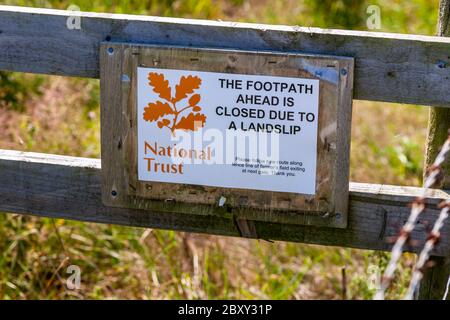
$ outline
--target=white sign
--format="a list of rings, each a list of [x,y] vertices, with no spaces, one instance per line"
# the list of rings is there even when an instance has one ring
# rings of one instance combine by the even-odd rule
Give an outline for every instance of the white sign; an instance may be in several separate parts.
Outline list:
[[[318,124],[319,80],[295,78],[147,68],[139,67],[137,76],[138,160],[138,180],[173,183],[297,193],[314,195],[316,187],[317,129]]]

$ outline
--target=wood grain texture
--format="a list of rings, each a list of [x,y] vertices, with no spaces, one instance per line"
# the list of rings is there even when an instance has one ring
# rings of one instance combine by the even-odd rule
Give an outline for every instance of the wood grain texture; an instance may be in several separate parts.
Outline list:
[[[252,24],[125,15],[90,13],[76,13],[69,11],[0,6],[0,70],[4,70],[95,78],[99,78],[99,44],[106,39],[116,42],[238,49],[245,50],[257,50],[347,56],[355,58],[355,79],[354,98],[358,99],[417,104],[449,107],[450,91],[443,89],[450,87],[450,39],[436,37],[367,32]],[[81,30],[71,30],[66,27],[67,19],[75,14],[81,18]]]
[[[100,191],[101,177],[100,160],[0,150],[0,210],[7,212],[102,223],[165,229],[230,236],[251,236],[256,238],[348,247],[377,250],[390,250],[391,244],[386,240],[396,235],[409,214],[408,203],[421,192],[420,188],[350,183],[350,207],[348,227],[344,229],[317,227],[255,221],[247,227],[252,232],[239,232],[234,217],[220,217],[138,210],[107,207],[102,204]],[[442,190],[435,190],[429,201],[429,208],[421,217],[418,225],[411,237],[419,242],[416,247],[406,247],[407,251],[417,252],[425,241],[428,226],[434,222],[438,214],[435,205],[443,198],[449,198],[449,193]],[[450,227],[448,223],[442,231],[442,240],[432,254],[445,257],[450,251]]]
[[[447,282],[449,278],[450,272],[450,260],[447,253],[447,257],[431,256],[429,261],[434,265],[430,268],[424,273],[424,277],[421,282],[419,287],[418,298],[420,300],[442,300],[444,296],[446,289]],[[450,293],[446,300],[450,300]]]
[[[439,107],[430,108],[429,112],[428,129],[426,148],[425,167],[430,166],[434,161],[442,146],[450,133],[450,108],[445,108],[450,106],[450,100],[445,102],[445,104]],[[437,34],[441,37],[450,37],[450,0],[441,0],[440,2],[438,26]],[[450,189],[450,157],[447,157],[447,160],[441,165],[442,169],[445,174],[442,184],[442,188],[446,189]]]
[[[139,209],[187,212],[205,215],[229,216],[231,211],[239,218],[274,222],[341,227],[346,227],[348,203],[349,161],[353,75],[353,59],[335,56],[278,54],[248,51],[202,49],[140,45],[118,44],[108,42],[101,45],[100,59],[101,63],[102,165],[105,175],[102,186],[104,204]],[[315,195],[303,195],[295,193],[279,192],[145,181],[139,181],[137,175],[137,116],[136,103],[138,66],[150,68],[156,65],[157,69],[168,69],[301,78],[320,80],[320,91],[318,123],[316,185]],[[226,197],[227,207],[218,207],[218,200]]]
[[[429,110],[428,130],[426,148],[425,167],[432,165],[443,144],[450,133],[450,108],[434,107]],[[441,257],[431,256],[429,260],[434,266],[434,267],[424,271],[424,277],[420,284],[418,295],[418,299],[442,299],[450,273],[450,251],[446,259]],[[438,36],[446,37],[450,36],[450,0],[440,0],[438,27],[437,32]],[[445,189],[450,189],[450,157],[447,157],[447,161],[440,165],[444,174],[444,176],[441,187]],[[449,100],[446,105],[450,105]],[[446,221],[447,226],[450,221]],[[450,294],[448,298],[450,301]]]

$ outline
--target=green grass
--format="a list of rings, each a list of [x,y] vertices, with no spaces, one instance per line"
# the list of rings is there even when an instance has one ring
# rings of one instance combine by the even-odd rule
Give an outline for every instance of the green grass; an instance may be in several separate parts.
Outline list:
[[[0,299],[114,299],[118,298],[163,299],[342,299],[341,270],[345,267],[348,280],[346,286],[348,299],[369,299],[374,295],[373,279],[375,271],[385,267],[388,257],[386,253],[279,242],[270,242],[192,234],[30,217],[10,214],[0,214]],[[370,1],[255,1],[238,0],[230,1],[196,0],[180,1],[171,0],[159,1],[7,1],[1,3],[64,9],[73,3],[86,11],[128,13],[255,22],[365,30],[367,4],[379,4],[381,9],[382,31],[425,34],[434,34],[437,17],[437,3],[430,1],[390,1],[384,0]],[[100,157],[99,85],[97,80],[66,78],[0,72],[0,120],[4,124],[0,136],[0,147],[4,148],[90,157]],[[368,102],[355,101],[352,132],[351,177],[353,181],[407,185],[420,185],[421,180],[427,112],[425,108]],[[408,282],[414,257],[406,254],[388,298],[400,298]],[[68,290],[66,286],[68,265],[78,265],[81,270],[81,290]]]

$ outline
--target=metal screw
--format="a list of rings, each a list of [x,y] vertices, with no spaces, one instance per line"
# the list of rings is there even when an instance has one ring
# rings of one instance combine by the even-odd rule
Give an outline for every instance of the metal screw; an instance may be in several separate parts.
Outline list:
[[[347,76],[347,70],[344,68],[341,69],[341,74],[345,76],[346,74]]]
[[[114,49],[111,47],[110,46],[107,50],[108,54],[111,55],[114,53]]]
[[[446,62],[445,62],[441,60],[440,59],[437,63],[438,68],[446,68],[447,65]]]
[[[116,190],[112,190],[111,195],[114,197],[118,196],[117,195],[117,191]]]
[[[130,82],[130,79],[128,75],[126,74],[122,74],[122,80],[121,78],[122,82]]]
[[[337,220],[340,220],[342,216],[341,213],[336,213],[335,216]]]

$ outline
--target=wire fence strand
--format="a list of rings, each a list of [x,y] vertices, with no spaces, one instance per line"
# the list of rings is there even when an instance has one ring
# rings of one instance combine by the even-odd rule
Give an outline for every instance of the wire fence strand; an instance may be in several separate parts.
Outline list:
[[[450,199],[441,203],[442,209],[424,246],[424,247],[419,256],[419,258],[415,266],[411,281],[406,294],[404,298],[406,300],[411,300],[414,298],[414,294],[418,286],[424,275],[424,269],[432,251],[439,240],[440,236],[440,230],[443,226],[445,221],[449,215]]]
[[[430,194],[430,188],[439,182],[442,178],[442,172],[440,165],[445,161],[446,156],[450,149],[450,134],[449,136],[438,154],[434,162],[427,171],[427,175],[424,183],[424,187],[421,195],[414,200],[411,206],[411,213],[401,230],[393,246],[390,260],[381,279],[376,294],[375,292],[374,300],[383,300],[385,297],[385,293],[390,285],[397,267],[398,262],[403,252],[403,248],[410,238],[410,236],[415,227],[418,218],[425,208],[425,200]],[[421,279],[421,275],[416,275],[417,279],[413,279],[416,287]],[[428,259],[428,258],[423,263],[424,266]],[[434,248],[435,243],[434,241],[433,246]],[[425,251],[424,255],[427,254]],[[430,251],[429,249],[428,256]]]

